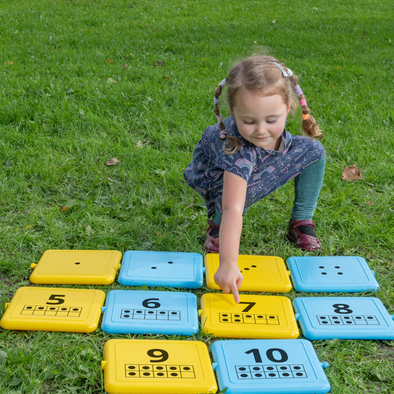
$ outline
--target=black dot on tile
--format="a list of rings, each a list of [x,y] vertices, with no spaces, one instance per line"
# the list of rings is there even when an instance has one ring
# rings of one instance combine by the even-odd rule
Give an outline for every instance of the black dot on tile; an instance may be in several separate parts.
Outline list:
[[[298,366],[294,366],[295,371],[296,370],[300,370],[302,368]]]
[[[249,375],[245,374],[241,374],[241,377],[247,377]]]
[[[129,367],[127,368],[132,370],[136,368],[135,366],[127,366]]]
[[[284,373],[281,375],[287,377],[291,375],[288,373]]]
[[[128,318],[129,317],[131,316],[129,315],[124,315],[124,317]]]
[[[179,373],[171,373],[171,376],[175,376],[174,377],[179,375],[177,374]]]
[[[270,373],[269,375],[270,377],[274,377],[277,375],[274,373]]]
[[[145,376],[149,376],[152,375],[148,372],[144,372],[143,375]]]
[[[157,373],[158,376],[164,376],[164,373],[160,372],[162,373]]]
[[[130,376],[134,376],[137,374],[134,372],[129,372],[128,375]]]
[[[296,376],[303,376],[303,373],[298,372],[297,374],[296,372]]]
[[[262,374],[258,373],[254,375],[257,377],[262,377]]]
[[[240,367],[239,369],[240,371],[244,371],[247,369],[243,367]]]

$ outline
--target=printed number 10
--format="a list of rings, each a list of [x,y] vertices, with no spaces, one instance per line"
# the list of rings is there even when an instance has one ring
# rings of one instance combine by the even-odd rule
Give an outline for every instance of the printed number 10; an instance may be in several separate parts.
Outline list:
[[[288,360],[288,356],[286,352],[282,349],[276,348],[271,348],[266,351],[266,355],[268,359],[272,362],[285,362]],[[245,352],[246,354],[250,354],[252,353],[254,357],[256,363],[262,363],[262,360],[261,355],[259,349],[251,349],[251,350]],[[274,356],[275,351],[279,353],[281,357],[280,359],[276,359]]]

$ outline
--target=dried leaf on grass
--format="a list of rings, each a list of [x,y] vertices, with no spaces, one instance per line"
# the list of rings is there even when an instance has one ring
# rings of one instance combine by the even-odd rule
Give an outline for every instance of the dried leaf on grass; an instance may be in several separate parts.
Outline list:
[[[77,203],[77,201],[75,200],[70,200],[68,201],[64,204],[65,205],[61,207],[61,211],[65,212],[68,209],[74,207]]]
[[[363,203],[370,205],[374,205],[375,203],[371,201],[368,201]]]
[[[117,163],[121,163],[119,162],[121,161],[116,158],[112,158],[108,160],[105,164],[108,166],[113,166],[119,164]]]
[[[342,173],[342,179],[345,180],[350,181],[355,180],[362,179],[361,173],[361,169],[357,169],[356,166],[357,165],[353,165],[348,167],[344,166],[344,169]]]
[[[155,64],[155,66],[164,66],[164,63],[161,61],[157,61]]]

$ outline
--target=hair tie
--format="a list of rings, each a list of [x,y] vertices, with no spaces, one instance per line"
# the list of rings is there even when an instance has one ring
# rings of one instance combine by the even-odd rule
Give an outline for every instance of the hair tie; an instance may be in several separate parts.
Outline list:
[[[224,141],[226,138],[227,134],[226,130],[221,130],[220,135],[220,137],[219,137],[221,141]]]
[[[221,123],[223,120],[222,115],[215,115],[219,123]]]
[[[214,97],[214,105],[219,104],[219,98]]]
[[[304,120],[308,120],[309,118],[309,114],[302,114],[302,119]]]
[[[297,96],[301,96],[303,93],[299,85],[296,85],[294,88],[294,90],[297,95]]]
[[[307,104],[306,99],[301,99],[300,101],[300,105],[303,106],[307,106]]]
[[[219,84],[219,86],[222,86],[223,87],[227,85],[226,78],[222,80]]]

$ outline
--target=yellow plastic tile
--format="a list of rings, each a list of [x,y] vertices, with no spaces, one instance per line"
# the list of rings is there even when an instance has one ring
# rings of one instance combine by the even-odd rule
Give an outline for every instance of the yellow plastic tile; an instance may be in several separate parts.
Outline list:
[[[96,330],[105,298],[105,293],[99,290],[51,288],[27,287],[22,287],[17,290],[9,304],[6,304],[6,310],[0,322],[1,327],[5,329],[20,330],[57,331],[72,332],[92,332]]]
[[[104,348],[104,359],[103,363],[105,390],[110,394],[188,394],[217,393],[217,385],[207,347],[204,343],[196,341],[154,340],[113,339],[106,342]]]
[[[271,256],[263,256],[239,255],[238,263],[244,279],[239,291],[267,292],[288,292],[293,288],[289,277],[290,271],[286,270],[284,260],[279,257]],[[219,288],[214,281],[214,275],[219,267],[219,254],[207,254],[204,259],[207,286],[212,289],[219,290]]]
[[[37,265],[32,263],[30,267],[34,269],[30,277],[30,281],[35,284],[80,284],[107,285],[114,282],[117,270],[120,268],[120,262],[123,255],[118,251],[86,250],[47,250],[42,256]]]
[[[293,339],[298,338],[299,333],[293,309],[289,299],[282,296],[240,295],[240,303],[236,305],[233,295],[229,294],[222,294],[206,293],[201,298],[201,303],[202,311],[200,311],[202,329],[204,333],[212,334],[217,337],[242,338],[279,339]]]

